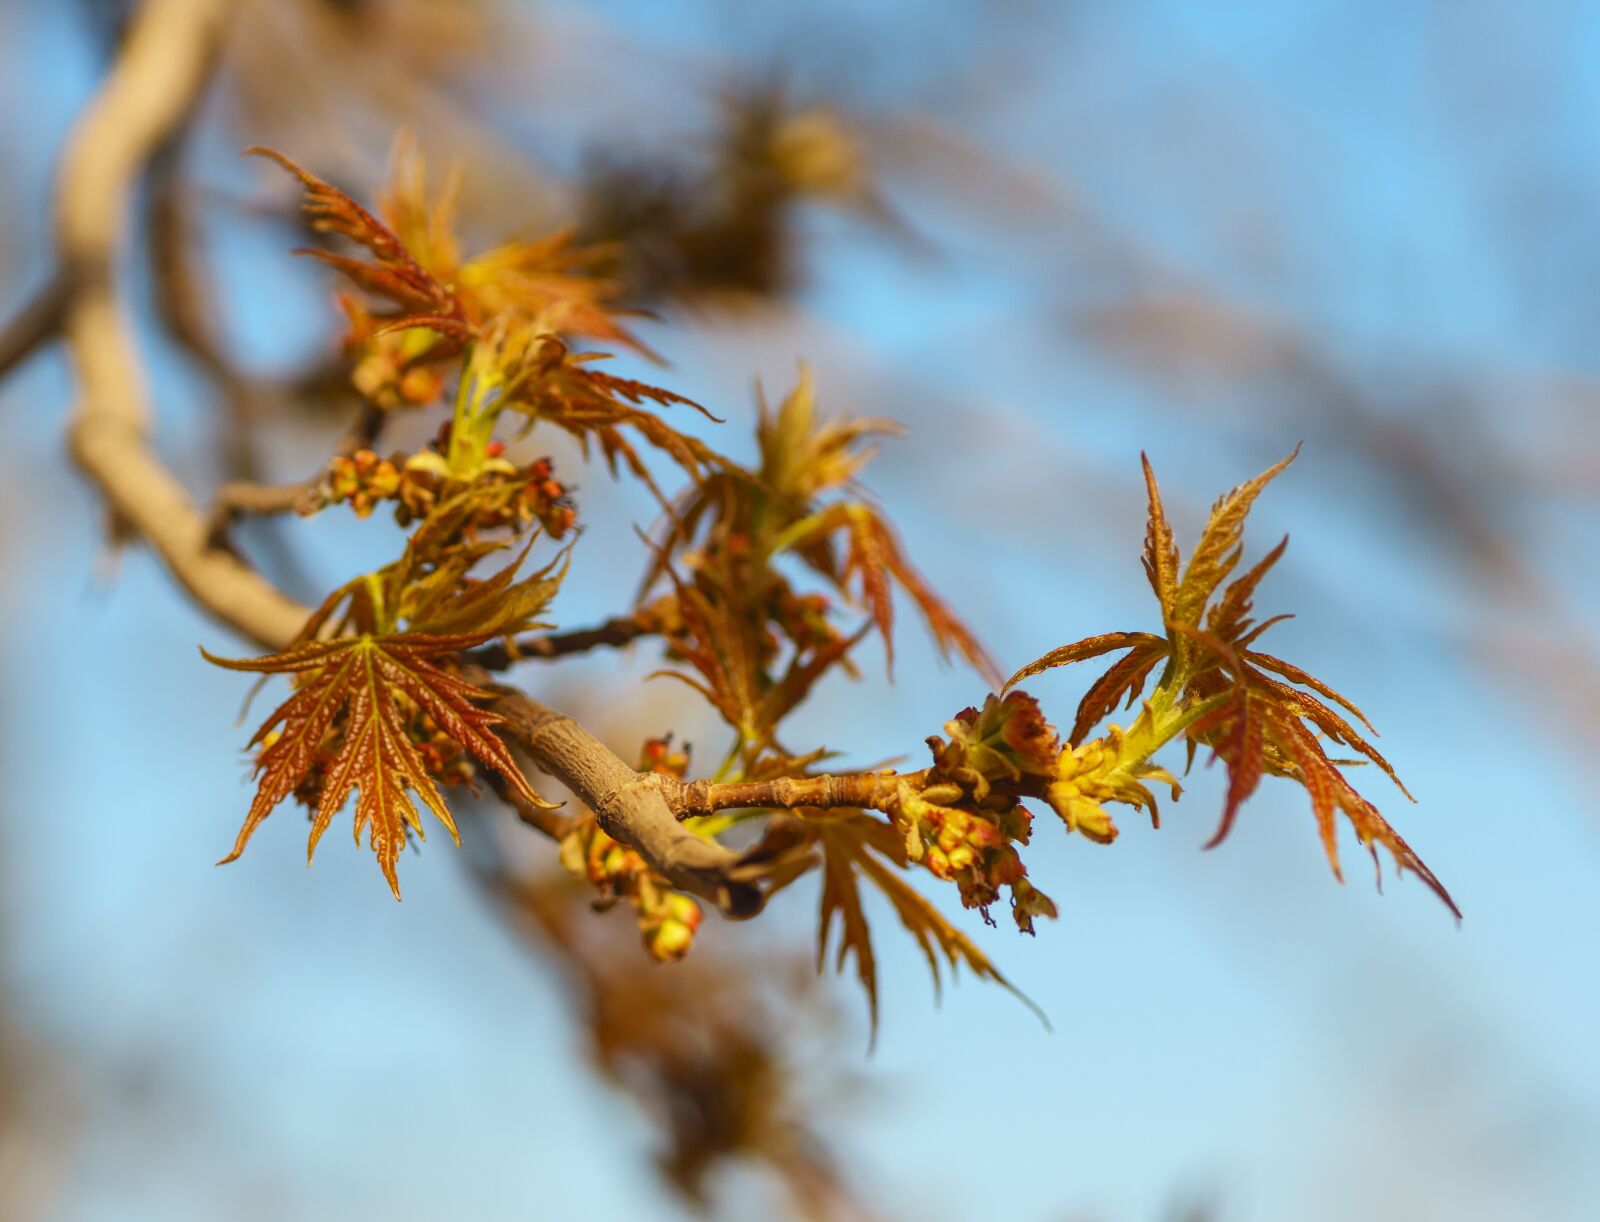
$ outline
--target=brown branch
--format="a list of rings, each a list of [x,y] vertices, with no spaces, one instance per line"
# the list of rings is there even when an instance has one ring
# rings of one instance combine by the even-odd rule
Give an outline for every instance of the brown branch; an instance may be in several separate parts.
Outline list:
[[[283,513],[299,507],[300,495],[287,498],[286,504],[267,506],[256,491],[261,481],[261,460],[255,436],[255,422],[268,416],[274,391],[238,370],[215,335],[216,309],[210,283],[200,268],[206,260],[193,257],[194,223],[187,210],[188,194],[180,176],[183,150],[197,112],[193,111],[156,155],[148,174],[145,236],[150,255],[153,306],[167,334],[211,383],[222,410],[216,445],[221,469],[229,480],[214,494],[207,535],[210,546],[232,549],[228,534],[235,521],[245,514]],[[278,536],[268,533],[260,542],[272,551],[268,558],[280,579],[301,573],[293,555]]]
[[[497,797],[510,806],[521,822],[559,843],[586,817],[531,803],[499,773],[493,770],[485,770],[484,775]],[[513,743],[513,756],[525,754]]]
[[[498,696],[493,709],[506,719],[499,733],[584,801],[608,835],[632,846],[652,869],[678,888],[706,898],[731,917],[749,917],[759,912],[766,898],[752,878],[743,876],[738,855],[717,843],[696,835],[681,825],[666,797],[673,779],[635,770],[570,718],[511,688],[491,686]],[[468,668],[466,678],[488,685],[489,676],[480,669]]]
[[[917,789],[926,778],[927,770],[909,775],[889,772],[805,777],[783,777],[764,781],[717,783],[707,780],[677,783],[666,777],[663,787],[669,805],[681,819],[731,809],[857,808],[890,811],[895,800],[899,784],[904,780]]]
[[[153,157],[147,171],[145,220],[155,311],[167,334],[216,387],[229,422],[223,433],[224,469],[232,479],[254,480],[259,468],[250,437],[249,421],[255,413],[255,388],[227,356],[215,333],[217,309],[211,287],[191,252],[193,221],[187,210],[189,199],[182,177],[182,159],[199,111],[191,107]]]
[[[226,551],[242,558],[231,537],[232,529],[241,518],[247,516],[269,517],[312,511],[316,508],[319,479],[284,485],[266,484],[237,480],[220,485],[215,491],[206,517],[205,546],[210,549]]]
[[[4,378],[39,350],[60,334],[72,292],[71,276],[59,271],[21,307],[0,329],[0,379]]]
[[[224,529],[240,516],[274,516],[297,512],[312,505],[321,479],[312,479],[289,484],[269,484],[246,481],[233,481],[220,485],[213,494],[211,517],[217,526]]]
[[[239,369],[217,333],[219,313],[198,220],[190,206],[196,195],[184,178],[184,159],[197,125],[199,110],[193,107],[153,158],[146,177],[145,240],[149,252],[154,310],[166,333],[210,382],[220,409],[215,441],[219,467],[228,482],[214,494],[207,535],[210,546],[233,549],[228,535],[234,522],[245,514],[286,513],[300,506],[298,495],[270,507],[253,490],[265,481],[256,427],[273,415],[280,394],[277,389]],[[262,531],[256,545],[264,551],[265,571],[276,573],[278,583],[305,588],[308,584],[296,557],[279,533]]]
[[[490,671],[504,670],[522,660],[554,660],[601,648],[620,648],[642,637],[659,634],[663,628],[662,618],[649,607],[632,614],[610,618],[597,626],[520,638],[508,646],[499,642],[473,651],[466,657],[470,662]]]

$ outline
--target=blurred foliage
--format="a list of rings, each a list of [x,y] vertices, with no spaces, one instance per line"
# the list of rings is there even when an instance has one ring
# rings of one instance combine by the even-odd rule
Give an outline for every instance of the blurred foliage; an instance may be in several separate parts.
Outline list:
[[[706,948],[669,970],[643,970],[628,927],[613,919],[595,919],[589,893],[568,876],[522,872],[488,845],[478,844],[476,872],[483,886],[539,953],[556,961],[577,1017],[585,1029],[587,1056],[601,1077],[634,1099],[660,1132],[657,1167],[667,1184],[695,1211],[712,1210],[720,1177],[739,1162],[763,1169],[784,1189],[795,1216],[814,1219],[864,1219],[871,1216],[844,1174],[822,1128],[823,1113],[842,1104],[850,1084],[827,1051],[839,1038],[840,1019],[821,992],[805,955]]]

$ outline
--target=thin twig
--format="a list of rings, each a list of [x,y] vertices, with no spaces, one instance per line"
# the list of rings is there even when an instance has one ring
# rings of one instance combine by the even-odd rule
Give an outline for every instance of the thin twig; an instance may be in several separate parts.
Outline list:
[[[568,813],[531,803],[497,771],[486,770],[485,775],[489,785],[500,799],[510,806],[521,822],[558,842],[584,820],[584,816]],[[514,743],[513,754],[518,753]]]
[[[0,329],[0,379],[4,379],[31,356],[60,335],[73,289],[73,277],[58,270]]]
[[[502,671],[523,660],[555,660],[601,648],[621,648],[643,637],[662,632],[661,618],[644,609],[631,615],[614,617],[594,627],[523,637],[509,645],[498,643],[475,650],[464,656],[468,661],[490,671]]]
[[[926,770],[911,774],[885,772],[805,777],[782,777],[764,781],[718,783],[707,780],[676,782],[667,777],[662,788],[669,804],[680,819],[730,809],[794,809],[799,808],[838,809],[843,808],[891,810],[901,781],[918,789],[927,776]]]
[[[290,484],[278,485],[233,481],[220,485],[215,491],[207,514],[206,547],[214,549],[223,549],[237,554],[230,536],[234,525],[244,516],[267,517],[312,511],[315,507],[320,480],[311,480]]]
[[[288,484],[270,484],[239,480],[222,484],[215,490],[207,518],[206,538],[208,547],[231,550],[229,535],[234,524],[243,516],[279,516],[292,513],[310,513],[319,507],[323,478],[320,474],[310,479]],[[375,444],[387,415],[371,404],[363,402],[355,420],[335,447],[336,456],[348,457]]]

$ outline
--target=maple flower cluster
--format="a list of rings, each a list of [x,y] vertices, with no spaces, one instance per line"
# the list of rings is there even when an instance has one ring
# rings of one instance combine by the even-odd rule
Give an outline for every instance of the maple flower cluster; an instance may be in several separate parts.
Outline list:
[[[933,735],[928,741],[935,763],[927,781],[918,789],[902,783],[894,811],[906,836],[908,858],[921,862],[937,877],[956,883],[964,905],[986,911],[999,897],[1002,886],[1011,890],[1013,916],[1020,930],[1033,934],[1035,916],[1056,917],[1056,904],[1030,884],[1015,845],[1028,845],[1033,817],[1010,786],[1027,776],[1051,776],[1057,754],[1058,734],[1045,720],[1036,700],[1024,693],[1014,691],[1003,698],[989,696],[981,711],[968,707],[944,725],[949,741]]]
[[[321,486],[319,500],[308,504],[304,511],[308,515],[335,504],[348,504],[358,517],[369,517],[378,503],[393,500],[395,521],[403,527],[426,519],[450,490],[450,479],[434,449],[383,459],[370,449],[360,449],[351,455],[332,458]],[[536,524],[551,539],[560,540],[577,526],[577,510],[571,489],[555,480],[553,460],[544,456],[519,468],[501,458],[504,446],[496,441],[487,448],[488,460],[472,488],[475,510],[469,527],[476,532],[508,528],[516,533]]]

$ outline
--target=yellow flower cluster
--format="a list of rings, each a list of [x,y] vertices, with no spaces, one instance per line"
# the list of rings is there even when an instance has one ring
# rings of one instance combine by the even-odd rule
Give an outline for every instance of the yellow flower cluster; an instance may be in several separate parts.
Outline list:
[[[618,843],[590,819],[563,838],[560,855],[564,868],[587,879],[600,893],[595,906],[604,910],[624,898],[633,906],[642,940],[647,952],[659,962],[678,961],[688,952],[703,915],[696,901],[667,887],[649,868],[637,852]]]

